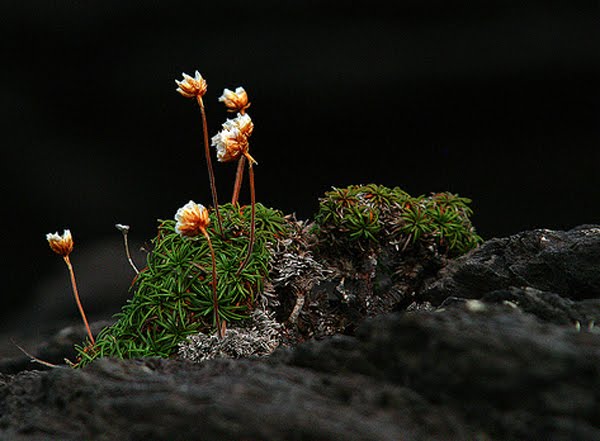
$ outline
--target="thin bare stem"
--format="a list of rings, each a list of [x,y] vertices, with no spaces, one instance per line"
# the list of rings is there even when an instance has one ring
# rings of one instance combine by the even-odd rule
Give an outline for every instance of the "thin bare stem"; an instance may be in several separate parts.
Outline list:
[[[244,156],[240,156],[238,163],[235,182],[234,187],[231,204],[235,205],[238,201],[240,192],[244,173],[245,165],[246,158]]]
[[[11,342],[25,355],[30,358],[30,361],[33,362],[37,363],[50,368],[58,368],[61,366],[51,363],[47,362],[38,358],[34,356],[28,352],[23,348],[13,341]]]
[[[75,299],[80,313],[87,331],[91,344],[95,346],[95,340],[93,336],[87,319],[80,300],[77,287],[73,268],[68,255],[65,255],[63,258],[68,268],[70,275],[72,287]]]
[[[256,203],[255,198],[255,185],[253,165],[253,161],[249,159],[248,163],[249,177],[250,188],[251,202],[251,216],[250,231],[250,235],[247,254],[243,262],[237,271],[238,276],[245,267],[249,261],[252,255],[255,238],[255,219],[256,211],[255,207]]]
[[[126,232],[123,232],[124,244],[127,258],[130,265],[132,267],[136,274],[140,274],[138,269],[133,261],[132,256],[131,257],[128,241],[128,236]]]
[[[223,338],[224,334],[224,326],[221,325],[221,320],[220,320],[218,303],[217,286],[216,259],[214,249],[212,245],[212,242],[208,233],[205,229],[201,230],[207,240],[211,254],[212,264],[212,282],[213,302],[213,306],[215,322],[216,327],[219,338]]]
[[[197,96],[197,101],[201,111],[203,130],[203,135],[208,172],[213,202],[216,214],[220,233],[223,233],[222,221],[219,210],[218,198],[217,194],[215,177],[211,158],[209,144],[207,123],[205,110],[202,98],[201,96]]]

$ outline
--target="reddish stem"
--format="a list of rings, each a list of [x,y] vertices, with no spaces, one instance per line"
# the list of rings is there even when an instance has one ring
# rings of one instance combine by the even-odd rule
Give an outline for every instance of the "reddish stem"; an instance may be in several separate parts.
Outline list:
[[[234,188],[232,198],[232,205],[234,205],[238,202],[244,173],[245,162],[246,158],[242,155],[238,161],[238,164],[236,174],[236,179],[234,184]],[[243,115],[245,114],[245,110],[240,108],[240,114]]]
[[[204,109],[203,101],[201,96],[197,96],[197,101],[201,111],[203,130],[204,145],[208,171],[213,203],[217,217],[218,224],[221,235],[223,232],[222,220],[220,214],[214,172],[210,152],[208,136],[208,132],[205,108]]]
[[[246,158],[244,156],[240,156],[237,167],[236,176],[233,193],[232,198],[232,205],[235,205],[238,201],[242,183]]]
[[[206,230],[202,229],[201,231],[207,240],[211,254],[212,264],[212,282],[213,302],[213,306],[215,323],[217,331],[219,338],[223,338],[224,334],[224,327],[222,327],[219,312],[218,302],[217,287],[216,259],[214,249],[212,245],[212,242]]]
[[[248,249],[247,254],[243,262],[237,272],[237,275],[239,275],[249,261],[252,255],[255,238],[255,187],[253,165],[251,160],[248,161],[249,167],[249,181],[250,185],[251,205],[251,214],[250,235]]]
[[[95,346],[95,340],[93,336],[87,319],[80,300],[76,283],[73,267],[71,263],[68,255],[63,257],[63,258],[68,268],[71,280],[72,287],[75,299],[80,313],[87,331],[91,344]]]

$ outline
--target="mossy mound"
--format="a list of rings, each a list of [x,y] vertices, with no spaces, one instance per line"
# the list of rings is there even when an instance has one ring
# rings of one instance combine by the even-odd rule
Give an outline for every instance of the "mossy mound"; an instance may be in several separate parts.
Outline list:
[[[117,322],[99,333],[94,346],[77,347],[81,359],[79,364],[84,365],[96,358],[109,356],[123,358],[152,356],[169,357],[177,351],[177,345],[188,336],[200,332],[214,332],[212,295],[212,264],[210,250],[206,240],[202,236],[192,239],[182,237],[176,233],[174,220],[160,221],[156,238],[152,240],[153,248],[147,259],[147,266],[138,274],[132,286],[133,296],[117,315]],[[246,255],[249,241],[251,207],[226,204],[219,207],[223,223],[223,233],[219,232],[214,211],[210,213],[211,221],[208,231],[216,253],[217,286],[219,314],[223,321],[232,322],[246,319],[253,309],[256,295],[263,289],[264,282],[268,275],[268,267],[270,256],[267,245],[286,233],[286,222],[281,212],[256,204],[255,241],[251,258],[242,271],[237,272]]]
[[[415,197],[400,189],[371,184],[336,188],[324,194],[309,235],[305,230],[298,238],[306,248],[302,254],[316,252],[341,279],[336,291],[353,293],[352,310],[358,311],[358,316],[385,311],[397,304],[399,293],[410,293],[429,269],[427,262],[439,255],[451,257],[462,254],[482,242],[471,223],[470,200],[447,192]],[[200,333],[211,334],[215,332],[214,313],[212,297],[212,262],[208,243],[201,235],[194,239],[183,238],[175,232],[175,220],[161,221],[145,266],[132,285],[133,297],[123,306],[116,323],[100,332],[94,345],[78,345],[80,367],[97,358],[109,356],[123,358],[154,356],[169,357],[176,355],[178,345],[191,335]],[[225,204],[220,209],[224,232],[218,231],[215,212],[210,212],[209,234],[215,250],[219,312],[221,320],[232,324],[247,319],[255,308],[257,294],[262,292],[269,273],[272,250],[280,250],[293,234],[292,224],[280,212],[257,204],[255,242],[251,259],[243,269],[239,271],[248,249],[251,211],[249,206],[242,207]],[[312,324],[306,335],[327,335],[352,326],[355,318],[336,315],[329,310],[330,296],[311,300],[304,308],[304,321]],[[297,302],[297,295],[283,289],[280,294],[287,298],[276,298],[280,305]],[[278,273],[302,274],[298,269],[284,268]],[[299,289],[305,297],[313,294]],[[316,317],[308,321],[311,310]],[[301,276],[300,285],[307,284]]]
[[[472,211],[469,206],[471,200],[448,192],[436,193],[426,196],[413,197],[398,187],[390,188],[380,185],[371,184],[367,185],[354,185],[344,188],[334,188],[321,199],[318,213],[315,217],[315,233],[322,247],[339,247],[356,248],[363,250],[385,243],[392,243],[404,249],[411,244],[435,244],[441,252],[450,256],[460,255],[473,248],[482,241],[471,224],[470,218]]]

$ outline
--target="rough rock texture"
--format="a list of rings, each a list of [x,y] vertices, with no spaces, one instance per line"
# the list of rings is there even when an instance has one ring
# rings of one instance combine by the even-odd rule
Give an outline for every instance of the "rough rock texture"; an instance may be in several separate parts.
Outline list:
[[[46,362],[54,364],[60,364],[65,362],[65,359],[75,360],[76,354],[74,345],[81,343],[87,334],[85,328],[79,320],[72,325],[63,328],[59,331],[48,336],[47,340],[38,345],[35,345],[35,340],[25,338],[23,341],[21,339],[4,342],[3,350],[10,345],[13,352],[14,350],[18,355],[10,355],[0,359],[0,372],[6,374],[13,374],[25,370],[30,370],[40,368],[39,364],[34,363],[30,357],[24,354],[21,350],[26,350],[32,352],[32,355]],[[90,323],[91,329],[94,335],[95,335],[103,328],[111,324],[111,321],[98,321]]]
[[[423,290],[418,299],[437,305],[450,296],[465,298],[478,298],[490,291],[509,288],[511,286],[525,286],[556,293],[563,297],[575,300],[600,298],[600,225],[584,225],[568,231],[556,231],[543,229],[523,232],[509,237],[489,240],[476,249],[450,263],[440,273],[440,277]]]
[[[195,363],[179,360],[100,360],[83,369],[59,368],[0,375],[0,440],[186,440],[190,439],[279,440],[517,440],[530,439],[567,440],[600,440],[600,329],[594,325],[600,322],[600,228],[587,226],[564,232],[537,230],[487,242],[477,250],[450,263],[415,296],[416,302],[409,310],[374,317],[360,324],[352,335],[338,335],[275,351],[272,355],[258,359],[222,359]]]
[[[326,248],[325,252],[304,239],[311,234],[306,233],[297,246],[277,251],[272,273],[274,277],[266,293],[268,309],[274,311],[278,320],[282,322],[282,340],[288,344],[294,345],[305,340],[340,334],[354,334],[357,325],[366,318],[397,310],[403,310],[415,300],[416,293],[426,280],[436,274],[442,265],[444,259],[436,247],[418,243],[404,248],[395,243],[378,244],[360,251],[343,247]]]
[[[488,305],[474,312],[464,308],[454,308],[441,312],[426,312],[380,317],[360,328],[356,338],[345,337],[298,348],[291,356],[293,363],[327,372],[338,371],[360,373],[387,383],[399,384],[416,392],[430,404],[452,409],[465,420],[475,433],[485,434],[494,439],[594,439],[600,435],[600,409],[597,405],[600,395],[600,335],[544,324],[530,316],[505,307]]]
[[[367,440],[430,439],[555,439],[600,439],[600,335],[544,323],[509,306],[488,305],[483,310],[473,311],[459,304],[442,312],[397,313],[372,319],[359,327],[356,337],[340,336],[306,343],[295,349],[279,350],[268,360],[214,360],[201,364],[170,360],[123,361],[103,359],[82,370],[59,368],[44,372],[29,371],[0,379],[0,434],[3,439],[155,439],[184,440],[197,435],[205,439]]]

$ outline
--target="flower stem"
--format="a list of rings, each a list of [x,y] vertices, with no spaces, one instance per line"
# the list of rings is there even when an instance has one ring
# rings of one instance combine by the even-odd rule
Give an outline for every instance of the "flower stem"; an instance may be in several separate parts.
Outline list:
[[[218,303],[217,286],[216,259],[214,249],[210,238],[205,228],[201,230],[207,240],[211,254],[212,264],[212,281],[213,303],[213,307],[215,323],[217,329],[217,333],[219,338],[224,338],[224,326],[221,325],[221,320],[220,320]]]
[[[236,176],[233,193],[232,198],[232,205],[235,205],[238,201],[242,183],[244,172],[246,158],[243,156],[241,156],[238,161]]]
[[[205,154],[206,158],[209,177],[209,181],[211,189],[213,204],[217,217],[218,224],[221,235],[223,232],[222,220],[220,215],[219,208],[214,172],[211,159],[210,152],[208,136],[208,130],[207,125],[206,114],[202,98],[201,96],[197,96],[197,101],[201,111],[202,120],[203,128],[203,134],[205,150]]]
[[[131,267],[132,267],[136,274],[140,274],[138,269],[133,261],[130,251],[128,242],[128,238],[127,233],[123,233],[124,243],[126,254],[126,256]]]
[[[250,235],[248,249],[247,254],[243,262],[237,271],[238,276],[245,267],[249,261],[252,255],[255,238],[255,221],[256,211],[255,207],[256,203],[255,198],[255,184],[254,175],[253,164],[251,160],[248,161],[249,179],[250,186],[251,204],[251,214],[250,231]]]
[[[77,287],[73,268],[68,255],[65,255],[63,258],[68,268],[70,275],[72,287],[75,299],[80,313],[87,331],[91,344],[95,346],[95,340],[93,336],[84,311],[79,296]]]
[[[238,161],[238,165],[236,175],[236,179],[234,184],[234,188],[232,198],[232,205],[235,205],[238,201],[242,183],[244,172],[245,162],[246,158],[242,155]],[[240,109],[240,114],[243,115],[245,114],[245,109]]]

